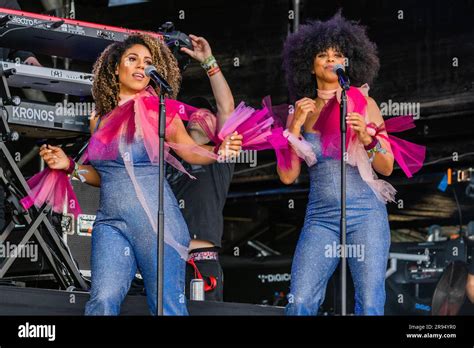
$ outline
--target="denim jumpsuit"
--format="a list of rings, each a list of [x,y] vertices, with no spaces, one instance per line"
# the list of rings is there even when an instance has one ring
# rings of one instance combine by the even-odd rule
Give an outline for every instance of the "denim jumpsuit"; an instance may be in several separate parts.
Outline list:
[[[340,160],[322,157],[320,135],[316,133],[305,133],[304,137],[313,147],[318,163],[309,168],[310,182],[310,190],[304,225],[297,244],[291,271],[291,287],[286,310],[286,315],[317,315],[320,306],[323,302],[328,281],[336,269],[341,251],[340,246]],[[346,197],[347,211],[347,260],[354,283],[355,293],[355,315],[383,315],[385,299],[385,278],[390,242],[390,232],[386,205],[378,200],[371,189],[361,177],[356,167],[347,165]]]
[[[156,314],[157,278],[157,235],[136,195],[131,180],[126,171],[123,160],[120,155],[115,161],[90,161],[101,176],[100,203],[92,233],[92,249],[91,262],[92,284],[89,300],[86,305],[85,315],[119,315],[120,308],[138,268],[144,280],[150,314]],[[173,247],[165,243],[164,254],[164,315],[187,315],[185,292],[185,270],[186,262]],[[156,220],[158,211],[158,189],[159,167],[151,164],[142,141],[132,143],[134,172],[139,183],[143,190],[147,203],[152,209]],[[164,210],[165,216],[164,227],[178,243],[187,247],[190,240],[188,229],[181,213],[175,197],[166,179],[164,185]]]

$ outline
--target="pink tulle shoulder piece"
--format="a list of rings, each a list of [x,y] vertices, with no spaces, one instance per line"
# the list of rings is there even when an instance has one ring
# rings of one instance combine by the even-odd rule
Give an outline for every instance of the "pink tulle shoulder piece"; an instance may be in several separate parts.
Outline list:
[[[116,160],[121,153],[121,149],[135,141],[143,140],[150,162],[154,165],[158,164],[159,155],[158,118],[158,98],[152,88],[147,88],[125,103],[117,107],[102,118],[102,125],[91,138],[88,147],[79,162],[85,164],[95,160]],[[47,168],[28,180],[29,192],[21,201],[22,205],[27,209],[34,205],[39,208],[45,203],[50,204],[55,212],[62,213],[66,203],[66,210],[77,216],[81,211],[69,178],[63,170],[52,170]],[[198,109],[175,100],[166,99],[166,104],[168,108],[166,118],[167,130],[167,137],[172,135],[178,130],[174,122],[183,122],[180,120],[188,120]],[[183,166],[170,152],[170,147],[180,151],[191,151],[217,160],[217,155],[196,145],[172,144],[165,143],[165,159],[168,163],[192,177]]]
[[[384,139],[389,142],[395,159],[407,176],[412,177],[414,173],[421,169],[425,156],[425,147],[401,139],[390,134],[390,133],[401,132],[415,127],[414,121],[412,116],[401,116],[388,119],[384,122],[385,126],[378,127],[373,124],[368,123],[368,133],[381,139]],[[339,103],[336,98],[332,98],[324,107],[314,127],[314,129],[321,133],[322,152],[324,156],[334,158],[340,158],[341,153],[340,148],[340,126]],[[352,88],[347,92],[348,100],[348,112],[356,112],[365,116],[367,121],[366,108],[367,110],[367,102],[364,96],[359,89]],[[350,144],[356,144],[356,135],[349,127],[347,130],[347,144],[348,150]]]
[[[425,157],[426,147],[398,138],[389,133],[401,132],[415,127],[413,116],[401,116],[388,119],[380,126],[368,122],[367,108],[368,84],[359,88],[351,87],[347,94],[348,100],[347,111],[358,113],[364,116],[367,127],[367,131],[370,135],[389,142],[395,160],[406,175],[410,177],[422,168]],[[395,189],[385,181],[378,179],[368,159],[368,155],[354,132],[348,127],[346,135],[346,143],[348,155],[348,163],[352,165],[357,166],[362,177],[374,191],[379,199],[385,202],[394,200]],[[335,95],[323,108],[318,119],[313,128],[321,134],[321,146],[323,156],[336,159],[340,159],[341,154],[340,115],[339,107],[340,99],[339,95]]]
[[[340,123],[340,118],[339,103],[336,97],[334,97],[324,106],[317,121],[313,127],[313,129],[321,134],[321,146],[323,156],[333,158],[339,159],[341,155],[340,146],[341,142]],[[367,102],[363,94],[357,89],[351,87],[349,91],[347,91],[347,108],[348,112],[355,112],[364,115],[366,114]],[[356,137],[355,133],[349,128],[347,128],[346,137],[346,148],[355,136]]]
[[[115,160],[119,154],[121,144],[131,144],[132,142],[143,141],[150,161],[154,165],[158,165],[159,161],[158,113],[159,109],[159,99],[151,88],[147,88],[125,104],[117,107],[103,119],[104,125],[91,137],[86,156],[87,160]],[[184,121],[189,121],[199,109],[175,100],[166,99],[166,139],[172,139],[178,128],[184,129],[183,125],[178,125]],[[192,144],[171,144],[165,141],[165,161],[179,170],[194,178],[187,172],[179,161],[170,152],[170,148],[179,151],[187,151],[214,159],[218,156],[209,151],[203,150],[200,146]]]

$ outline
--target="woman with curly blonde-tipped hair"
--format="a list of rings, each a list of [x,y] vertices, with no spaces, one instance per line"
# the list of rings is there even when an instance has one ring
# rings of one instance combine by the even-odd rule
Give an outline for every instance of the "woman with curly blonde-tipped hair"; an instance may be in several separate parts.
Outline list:
[[[241,148],[241,136],[233,132],[218,146],[197,145],[188,134],[183,123],[196,109],[175,100],[181,80],[180,72],[176,60],[166,45],[150,36],[135,34],[123,41],[112,44],[101,54],[94,67],[93,95],[96,103],[96,113],[91,119],[91,139],[82,162],[90,161],[89,165],[76,163],[65,155],[61,148],[45,145],[40,149],[40,154],[50,169],[59,175],[70,174],[91,185],[100,187],[100,206],[93,226],[91,263],[92,279],[90,298],[86,306],[86,315],[119,315],[120,308],[138,268],[144,280],[148,304],[151,314],[156,313],[157,273],[157,228],[159,156],[158,119],[158,88],[152,88],[144,71],[147,66],[154,65],[171,86],[174,94],[167,97],[165,161],[185,172],[179,161],[170,154],[170,148],[184,160],[192,164],[208,164],[216,161],[218,152],[225,156],[235,155]],[[188,253],[189,233],[174,196],[166,180],[164,186],[165,221],[164,278],[164,315],[187,315],[186,300],[184,293],[185,266]],[[228,98],[228,95],[216,95],[216,98]]]

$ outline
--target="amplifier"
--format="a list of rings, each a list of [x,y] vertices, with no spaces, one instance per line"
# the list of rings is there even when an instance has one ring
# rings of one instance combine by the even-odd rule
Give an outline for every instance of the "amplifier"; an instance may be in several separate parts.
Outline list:
[[[257,304],[281,306],[286,305],[287,301],[286,297],[289,292],[291,273],[292,256],[275,256],[257,257],[253,258],[241,256],[237,257],[225,255],[220,255],[220,260],[224,273],[224,302],[231,302],[250,303]]]
[[[290,290],[292,255],[279,256],[251,257],[220,255],[220,260],[224,273],[224,302],[250,303],[254,304],[278,306],[286,306],[288,302],[287,297]],[[321,306],[319,313],[321,315],[330,315],[339,311],[340,297],[339,278],[340,280],[339,266],[330,279],[327,286],[325,299]],[[354,306],[353,302],[354,292],[350,272],[347,272],[348,289],[347,304],[351,312]]]
[[[99,207],[100,193],[100,188],[91,186],[75,179],[71,182],[81,208],[82,212],[75,220],[74,215],[63,215],[61,223],[61,228],[63,232],[63,238],[68,246],[77,265],[82,275],[87,278],[91,278],[91,240],[93,224],[96,218],[96,213]],[[137,273],[132,281],[128,294],[131,295],[145,295],[144,284],[142,277],[137,270]]]
[[[92,227],[96,217],[96,213],[99,207],[100,189],[81,182],[78,180],[72,180],[72,184],[83,214],[78,215],[76,220],[72,214],[64,215],[61,222],[61,226],[63,233],[63,237],[65,241],[70,249],[74,259],[83,275],[87,277],[90,276],[91,239],[92,231]]]

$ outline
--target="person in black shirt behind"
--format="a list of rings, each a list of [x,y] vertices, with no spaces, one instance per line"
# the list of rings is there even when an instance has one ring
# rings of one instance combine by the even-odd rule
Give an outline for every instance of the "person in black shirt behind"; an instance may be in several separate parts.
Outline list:
[[[168,180],[180,206],[184,218],[188,226],[191,238],[190,251],[190,259],[193,259],[194,263],[206,282],[211,285],[211,276],[216,279],[215,285],[205,293],[205,300],[218,301],[223,301],[223,271],[218,259],[218,253],[221,246],[224,222],[223,211],[234,170],[234,164],[217,162],[209,165],[192,165],[182,162],[187,171],[198,180],[192,180],[186,175],[170,166],[168,168]],[[194,98],[189,101],[189,104],[200,108],[204,108],[213,111],[211,104],[203,98]],[[188,262],[186,276],[186,295],[189,296],[189,286],[191,279],[196,277],[194,266]]]
[[[176,197],[189,230],[191,238],[189,259],[187,267],[186,284],[186,294],[189,298],[189,286],[191,279],[195,278],[199,272],[207,285],[205,295],[206,300],[223,301],[223,272],[218,259],[218,252],[221,247],[221,243],[223,232],[223,210],[234,169],[234,163],[225,163],[217,162],[207,166],[183,164],[187,171],[198,179],[193,180],[168,165],[168,180]],[[182,49],[187,54],[200,61],[195,55],[207,58],[205,62],[211,62],[208,66],[202,65],[208,74],[217,104],[216,111],[205,98],[195,98],[188,101],[189,105],[210,110],[216,116],[216,134],[220,130],[234,110],[234,100],[230,89],[212,54],[210,46],[205,39],[192,36],[194,51]],[[198,123],[192,121],[187,124],[187,131],[197,144],[206,144],[211,141]]]

